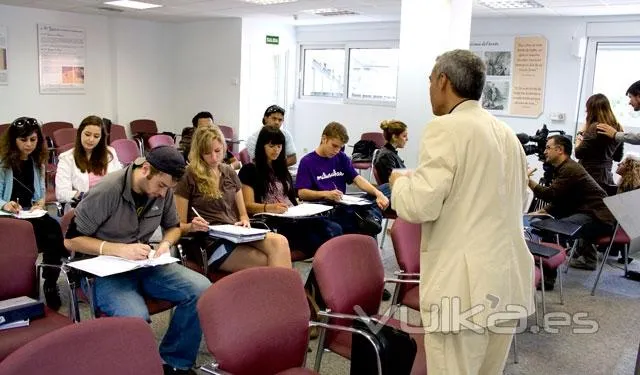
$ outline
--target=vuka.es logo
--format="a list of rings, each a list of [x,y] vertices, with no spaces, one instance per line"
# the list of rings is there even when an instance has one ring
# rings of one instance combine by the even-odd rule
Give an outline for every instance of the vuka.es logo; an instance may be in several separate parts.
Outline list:
[[[472,318],[486,309],[484,304],[475,306],[463,311],[461,307],[461,300],[457,297],[452,298],[442,297],[440,305],[431,305],[430,321],[420,326],[409,325],[409,308],[392,306],[379,318],[373,319],[359,306],[355,306],[354,310],[373,333],[377,334],[381,329],[399,311],[400,329],[408,333],[421,334],[428,332],[444,332],[457,333],[463,330],[471,330],[482,335],[486,331],[496,334],[506,334],[521,333],[527,330],[536,333],[542,330],[548,333],[555,334],[560,332],[559,327],[572,327],[571,332],[577,334],[593,334],[599,330],[599,324],[596,320],[588,319],[589,315],[587,312],[577,312],[572,314],[564,312],[552,312],[544,315],[542,328],[536,325],[527,326],[527,318],[535,312],[529,312],[526,307],[519,305],[506,305],[504,311],[490,313],[486,317],[486,328],[473,322]],[[498,297],[488,294],[487,299],[491,308],[496,308],[500,300]],[[512,323],[505,326],[506,322]]]

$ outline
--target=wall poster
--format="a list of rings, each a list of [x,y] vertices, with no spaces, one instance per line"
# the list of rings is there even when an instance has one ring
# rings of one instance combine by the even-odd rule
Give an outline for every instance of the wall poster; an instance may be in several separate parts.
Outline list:
[[[8,43],[7,30],[6,26],[0,25],[0,85],[8,85],[8,64],[7,57]]]
[[[543,112],[547,49],[547,42],[545,38],[540,36],[517,37],[487,37],[471,40],[470,49],[484,60],[487,66],[487,77],[481,101],[483,107],[496,115],[538,118]]]
[[[85,66],[86,46],[85,31],[79,28],[38,24],[39,75],[40,89],[40,94],[85,94]]]

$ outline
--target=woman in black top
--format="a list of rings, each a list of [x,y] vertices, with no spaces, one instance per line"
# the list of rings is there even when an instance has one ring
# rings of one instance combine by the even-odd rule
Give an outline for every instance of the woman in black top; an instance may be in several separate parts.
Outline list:
[[[285,145],[285,136],[278,128],[265,126],[260,132],[257,139],[254,163],[244,165],[239,173],[244,199],[248,213],[253,214],[264,212],[283,213],[291,206],[297,205],[296,194],[292,178],[286,166]],[[323,217],[312,217],[293,220],[267,217],[267,223],[270,227],[286,237],[292,250],[298,250],[304,252],[307,257],[311,257],[320,245],[331,238],[343,234],[340,225]]]
[[[16,214],[23,210],[45,209],[45,165],[48,154],[38,121],[32,118],[22,117],[15,120],[3,134],[0,138],[0,206],[3,211]],[[60,225],[57,220],[46,214],[42,217],[26,219],[32,224],[38,249],[43,253],[43,263],[53,265],[62,265],[61,258],[68,256],[64,246]],[[43,269],[44,287],[44,294],[48,306],[55,310],[60,308],[61,303],[57,287],[57,280],[60,272],[60,268],[46,267]]]
[[[597,124],[606,124],[612,126],[618,131],[623,131],[621,126],[617,121],[606,96],[602,94],[594,94],[587,100],[586,107],[586,122],[581,131],[578,132],[576,139],[575,156],[587,171],[594,179],[605,191],[609,191],[610,186],[615,188],[612,172],[612,161],[621,161],[623,154],[623,143],[610,138],[603,134],[597,134]]]
[[[376,170],[379,184],[385,184],[389,182],[389,177],[393,169],[399,169],[406,168],[403,160],[399,157],[397,149],[402,148],[406,145],[408,138],[408,134],[407,125],[400,121],[394,120],[385,120],[380,124],[386,143],[377,153],[374,163],[374,167]]]

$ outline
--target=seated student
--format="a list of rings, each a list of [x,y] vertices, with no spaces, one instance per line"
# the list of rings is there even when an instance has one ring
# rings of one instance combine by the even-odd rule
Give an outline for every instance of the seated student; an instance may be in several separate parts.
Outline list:
[[[297,205],[296,192],[291,176],[287,168],[283,150],[286,146],[285,136],[280,130],[274,127],[263,127],[259,134],[256,145],[256,156],[253,163],[244,165],[239,173],[244,200],[248,213],[253,214],[264,212],[279,213],[285,213],[290,206]],[[291,249],[302,251],[308,258],[312,257],[319,246],[331,238],[342,234],[342,228],[338,224],[323,217],[302,218],[295,221],[287,220],[285,221],[263,216],[270,227],[287,238]]]
[[[48,153],[40,127],[36,119],[25,117],[20,117],[12,122],[0,138],[0,209],[15,214],[23,210],[45,209],[45,165],[48,157]],[[60,226],[57,220],[47,214],[38,218],[26,219],[32,224],[38,249],[43,255],[43,264],[62,265],[61,258],[69,256],[63,244],[63,238]],[[57,284],[60,269],[52,267],[45,267],[42,272],[44,280],[44,294],[47,305],[57,311],[61,305]]]
[[[244,244],[236,244],[227,240],[212,238],[207,235],[208,225],[227,224],[250,226],[241,190],[241,184],[237,175],[230,166],[221,162],[226,148],[223,135],[216,126],[200,128],[195,132],[186,173],[176,188],[176,201],[180,224],[183,233],[201,232],[196,238],[194,246],[206,248],[209,256],[209,266],[214,269],[218,269],[228,272],[235,272],[246,268],[258,266],[275,266],[291,268],[291,258],[286,238],[276,233],[268,233],[266,239]]]
[[[389,182],[389,177],[393,169],[401,169],[406,168],[403,160],[399,157],[397,149],[402,148],[406,145],[408,138],[408,132],[406,124],[400,121],[394,120],[385,120],[380,124],[386,143],[378,152],[374,161],[374,166],[381,184],[385,184]]]
[[[371,196],[375,198],[375,204],[370,206],[357,206],[337,205],[330,219],[341,225],[343,233],[361,233],[376,236],[381,230],[382,211],[388,207],[389,201],[387,197],[356,172],[348,156],[340,150],[349,140],[346,128],[341,123],[331,122],[324,128],[319,146],[312,152],[306,155],[301,159],[298,169],[296,183],[299,197],[303,200],[312,201],[323,200],[331,202],[339,202],[346,190],[346,185],[353,183]]]
[[[58,162],[55,180],[56,198],[60,203],[69,203],[73,201],[79,201],[86,192],[95,185],[108,173],[123,169],[114,149],[106,145],[105,131],[101,119],[96,116],[88,116],[79,125],[75,141],[74,148],[60,154]]]
[[[183,128],[178,148],[183,152],[184,159],[188,159],[189,153],[191,146],[193,136],[196,129],[202,126],[210,127],[214,125],[213,115],[209,112],[200,112],[194,116],[192,120],[192,127]],[[224,163],[231,165],[234,170],[239,170],[242,165],[240,161],[236,159],[233,153],[227,149],[225,153]]]
[[[146,158],[140,158],[124,169],[107,175],[100,183],[88,191],[75,210],[75,216],[67,232],[65,244],[70,250],[91,255],[108,255],[133,260],[142,260],[152,256],[156,257],[168,252],[181,236],[180,225],[176,211],[172,189],[183,175],[185,168],[184,159],[173,146],[160,146],[149,151]],[[191,368],[196,360],[202,335],[196,309],[197,299],[211,284],[206,277],[179,264],[173,263],[152,267],[145,267],[124,273],[95,278],[93,289],[96,308],[109,316],[131,316],[151,320],[143,297],[172,301],[176,306],[169,327],[160,345],[160,350],[165,374],[196,374]],[[163,230],[163,237],[154,254],[147,243],[158,226]]]
[[[282,126],[284,120],[285,110],[277,105],[270,105],[265,111],[262,121],[263,126],[268,126],[277,128],[281,130],[285,137],[285,149],[286,163],[287,167],[296,164],[297,160],[295,145],[291,134],[285,129]],[[255,160],[256,147],[259,130],[249,136],[246,142],[247,151],[251,160]]]
[[[535,196],[549,204],[538,213],[547,213],[559,220],[582,225],[580,246],[576,249],[577,259],[572,259],[570,263],[571,267],[593,270],[597,267],[597,252],[590,244],[598,237],[610,233],[613,229],[614,218],[605,205],[602,199],[607,196],[605,192],[582,166],[570,158],[572,148],[571,141],[567,137],[560,135],[555,135],[548,138],[544,154],[547,162],[554,167],[554,178],[550,186],[541,186],[530,178],[528,183]],[[552,287],[555,280],[555,275],[547,275],[545,269],[545,283]]]

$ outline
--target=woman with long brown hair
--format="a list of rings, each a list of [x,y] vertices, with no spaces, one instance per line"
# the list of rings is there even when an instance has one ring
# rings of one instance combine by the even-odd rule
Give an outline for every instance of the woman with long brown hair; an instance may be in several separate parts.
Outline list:
[[[106,174],[122,168],[114,149],[106,145],[106,135],[101,117],[96,116],[87,116],[79,125],[75,141],[74,148],[60,154],[56,174],[56,197],[60,203],[65,203],[80,199],[87,191],[101,180]]]
[[[45,168],[48,152],[39,123],[35,118],[21,117],[12,122],[8,129],[0,136],[0,207],[3,211],[13,214],[18,214],[24,210],[45,209]],[[39,217],[26,219],[32,224],[38,249],[43,255],[43,263],[53,265],[62,265],[61,259],[67,255],[64,245],[61,229],[58,221],[46,214]],[[59,309],[61,304],[57,286],[57,280],[61,270],[54,267],[45,267],[43,271],[44,285],[44,293],[47,305],[54,310]]]
[[[622,131],[622,127],[618,122],[611,108],[609,101],[605,95],[601,94],[594,94],[587,100],[586,107],[586,121],[584,125],[577,135],[576,141],[575,156],[587,171],[602,188],[608,191],[608,187],[615,185],[612,173],[612,165],[613,161],[620,161],[623,154],[623,147],[622,142],[617,141],[597,132],[597,124],[606,124],[613,127],[618,131]]]

